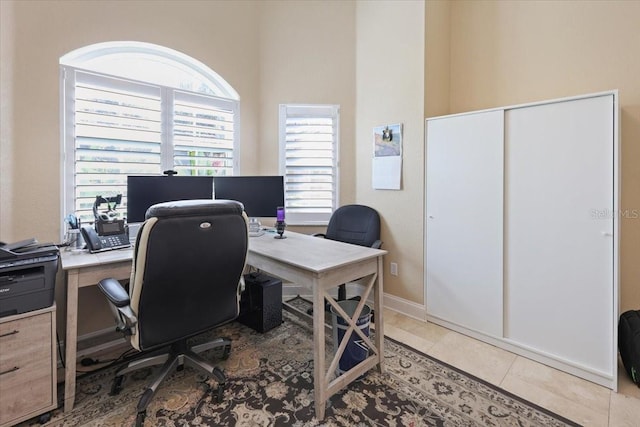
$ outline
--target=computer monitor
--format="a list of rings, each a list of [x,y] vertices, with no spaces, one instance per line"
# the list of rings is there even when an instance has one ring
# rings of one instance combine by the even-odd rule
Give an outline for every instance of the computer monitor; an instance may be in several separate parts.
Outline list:
[[[155,204],[169,201],[199,199],[213,199],[213,177],[209,176],[163,176],[127,176],[127,222],[132,223],[143,222],[148,208]]]
[[[276,217],[278,207],[284,206],[284,185],[282,176],[217,176],[213,178],[214,184],[214,195],[215,199],[227,199],[239,201],[243,204],[247,216],[254,218],[267,218]]]

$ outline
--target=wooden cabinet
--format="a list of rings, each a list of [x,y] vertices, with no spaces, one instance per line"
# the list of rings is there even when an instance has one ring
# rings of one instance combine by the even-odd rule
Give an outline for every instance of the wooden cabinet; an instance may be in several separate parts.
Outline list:
[[[0,426],[10,426],[33,417],[40,415],[57,407],[56,386],[55,319],[55,303],[52,307],[12,316],[0,318]]]
[[[618,180],[617,91],[428,119],[426,126],[426,142],[425,295],[428,319],[600,384],[616,389],[617,380],[618,254]]]

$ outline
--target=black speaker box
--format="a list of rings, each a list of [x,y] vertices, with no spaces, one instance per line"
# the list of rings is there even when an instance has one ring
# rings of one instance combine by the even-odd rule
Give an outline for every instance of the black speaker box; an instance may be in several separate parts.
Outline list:
[[[243,324],[259,332],[264,333],[278,326],[282,323],[282,281],[276,278],[267,275],[263,273],[253,273],[244,275],[245,285],[245,290],[241,293],[240,308],[240,314],[237,320]]]

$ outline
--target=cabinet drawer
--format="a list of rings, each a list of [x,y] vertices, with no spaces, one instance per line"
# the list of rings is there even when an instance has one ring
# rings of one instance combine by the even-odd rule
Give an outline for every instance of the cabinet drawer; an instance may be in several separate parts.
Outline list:
[[[0,397],[0,426],[15,419],[38,410],[55,404],[52,392],[53,387],[52,344],[52,313],[48,312],[0,324]]]

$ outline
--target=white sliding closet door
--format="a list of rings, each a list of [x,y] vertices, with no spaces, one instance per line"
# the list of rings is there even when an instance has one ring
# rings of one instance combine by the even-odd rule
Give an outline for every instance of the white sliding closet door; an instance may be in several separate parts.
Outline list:
[[[503,110],[498,110],[427,120],[426,214],[426,301],[429,315],[493,336],[502,337],[503,312]]]
[[[564,361],[606,378],[611,377],[615,371],[614,310],[614,210],[614,95],[607,95],[511,109],[505,112],[505,296],[505,338],[522,346]]]

